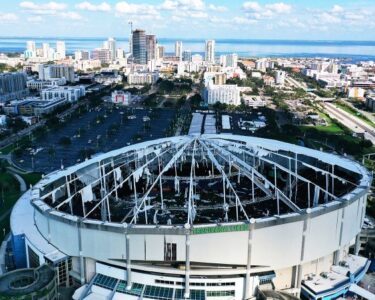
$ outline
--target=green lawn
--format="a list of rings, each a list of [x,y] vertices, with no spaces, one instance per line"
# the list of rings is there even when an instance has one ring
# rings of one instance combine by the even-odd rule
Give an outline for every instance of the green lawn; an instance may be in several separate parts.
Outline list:
[[[9,145],[1,149],[0,150],[1,154],[5,154],[4,155],[8,154],[14,150],[15,149],[15,145],[14,144],[10,144],[12,145]]]
[[[332,134],[339,134],[343,133],[343,131],[340,127],[333,123],[327,126],[314,126],[315,129],[321,132]],[[302,131],[307,131],[313,127],[310,126],[302,126],[300,127]]]
[[[7,233],[8,234],[10,231],[10,217],[11,209],[17,201],[21,195],[19,182],[14,178],[14,176],[7,171],[8,163],[5,161],[1,161],[0,164],[1,167],[0,172],[0,244]],[[32,173],[28,174],[20,174],[25,179],[27,186],[37,183],[41,178],[41,174],[37,173]]]
[[[30,183],[31,185],[35,185],[42,177],[42,174],[38,173],[29,173],[27,174],[20,174],[20,175],[26,182],[29,187]]]
[[[0,222],[0,244],[7,233],[8,234],[10,230],[9,219],[10,214],[10,210],[19,198],[21,194],[19,190],[19,184],[17,180],[10,174],[6,172],[1,172],[0,175],[0,217],[6,215]],[[5,230],[5,236],[4,233],[4,228]]]
[[[6,172],[2,172],[1,174],[0,172],[0,215],[12,207],[16,201],[19,197],[20,196],[19,185],[18,181],[10,174]],[[3,198],[4,195],[4,200]]]

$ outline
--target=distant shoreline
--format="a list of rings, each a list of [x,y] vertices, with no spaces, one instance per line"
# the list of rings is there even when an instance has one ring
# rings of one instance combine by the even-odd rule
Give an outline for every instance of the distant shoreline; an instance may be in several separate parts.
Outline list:
[[[279,57],[312,58],[322,57],[326,58],[349,59],[353,62],[375,60],[375,41],[346,41],[318,40],[284,40],[280,39],[276,40],[266,39],[216,39],[216,55],[232,53],[236,53],[241,57]],[[26,47],[26,41],[33,40],[37,43],[37,47],[41,47],[41,43],[46,42],[52,46],[58,40],[64,40],[66,44],[67,53],[71,55],[78,50],[91,50],[95,48],[100,48],[107,37],[88,37],[84,38],[74,37],[0,37],[0,53],[6,53],[23,52]],[[191,50],[193,54],[204,54],[204,39],[180,39],[183,43],[183,49],[187,49]],[[165,54],[171,54],[174,52],[174,42],[179,39],[166,38],[158,38],[159,44],[165,46]],[[128,49],[128,37],[116,38],[117,46],[126,50]]]
[[[269,44],[292,45],[299,45],[297,44],[305,45],[309,44],[320,45],[347,45],[366,46],[375,45],[375,41],[365,40],[311,40],[289,39],[256,39],[246,38],[242,39],[236,38],[209,38],[214,40],[218,43],[223,43],[230,42],[228,43],[253,44]],[[38,36],[26,36],[22,37],[14,36],[0,36],[0,40],[8,39],[27,40],[33,40],[37,41],[42,40],[57,40],[92,41],[103,41],[108,39],[108,37],[78,37]],[[157,40],[168,42],[181,41],[189,43],[204,42],[208,39],[200,38],[169,38],[161,37]],[[118,41],[129,41],[129,37],[113,37]]]

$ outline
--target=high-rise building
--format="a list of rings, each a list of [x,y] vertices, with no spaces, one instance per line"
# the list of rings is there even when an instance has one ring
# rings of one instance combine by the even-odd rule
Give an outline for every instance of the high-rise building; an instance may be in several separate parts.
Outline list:
[[[163,59],[165,52],[165,47],[163,46],[158,46],[157,49],[157,53],[156,57],[158,60]]]
[[[285,81],[286,73],[287,72],[279,70],[277,71],[276,72],[276,84],[280,85],[284,85]]]
[[[146,35],[146,52],[147,62],[156,58],[156,44],[157,46],[156,36],[154,35]]]
[[[143,65],[147,64],[146,42],[146,36],[145,31],[140,29],[137,29],[133,31],[132,37],[133,59],[134,63],[139,64],[143,64]]]
[[[91,51],[91,59],[96,60],[100,60],[101,63],[109,63],[111,60],[111,54],[109,49],[98,48]]]
[[[75,52],[75,60],[89,60],[90,58],[90,53],[88,51],[82,50],[80,50]]]
[[[133,40],[133,35],[132,32],[129,36],[129,52],[132,56],[133,54],[133,48],[132,44]]]
[[[182,42],[180,41],[176,41],[175,44],[175,55],[177,58],[178,56],[180,60],[182,60],[182,56],[183,50]]]
[[[17,72],[18,73],[0,73],[0,102],[4,102],[16,99],[22,98],[28,94],[28,90],[26,84],[26,74]]]
[[[255,69],[259,71],[266,72],[266,71],[268,64],[268,60],[265,58],[261,58],[256,61],[256,64]]]
[[[26,44],[26,51],[25,49],[24,54],[25,58],[29,58],[36,57],[36,46],[35,41],[27,41]]]
[[[42,44],[43,56],[45,58],[49,58],[50,52],[50,50],[49,43],[44,43]]]
[[[220,63],[224,66],[222,67],[228,67],[235,68],[237,67],[238,59],[238,55],[233,53],[234,54],[230,54],[226,55],[223,57],[223,61]]]
[[[124,49],[120,48],[116,49],[116,58],[121,60],[122,59],[126,58],[125,57],[125,53]]]
[[[28,51],[36,52],[36,45],[35,41],[27,41],[27,47],[26,47]]]
[[[204,60],[203,59],[202,55],[198,54],[194,54],[193,56],[192,54],[192,62],[196,63],[200,63]]]
[[[66,51],[65,42],[63,41],[57,41],[56,44],[56,58],[59,59],[65,59],[66,57]]]
[[[187,62],[191,62],[192,60],[192,54],[191,50],[184,50],[182,54],[182,60]]]
[[[109,38],[107,42],[108,48],[110,52],[111,58],[112,61],[116,60],[116,40],[113,38]]]
[[[215,61],[215,41],[213,40],[207,40],[205,46],[205,61],[210,63],[214,63]]]

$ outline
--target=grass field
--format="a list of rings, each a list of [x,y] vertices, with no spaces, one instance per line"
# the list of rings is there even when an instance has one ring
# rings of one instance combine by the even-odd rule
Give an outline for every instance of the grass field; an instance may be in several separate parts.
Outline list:
[[[10,174],[7,172],[1,172],[0,175],[0,244],[5,236],[9,233],[10,229],[9,221],[10,211],[13,206],[21,195],[18,181]]]
[[[6,168],[8,166],[7,162],[2,162],[2,167],[0,173],[0,244],[4,238],[10,231],[10,216],[11,210],[14,205],[21,195],[19,182],[15,179],[13,175],[8,172]],[[41,178],[41,174],[37,173],[31,173],[27,174],[20,174],[26,182],[27,186],[33,185],[38,182]]]
[[[42,177],[43,176],[39,173],[30,173],[26,174],[20,174],[20,175],[26,182],[29,188],[30,183],[31,185],[35,185]]]

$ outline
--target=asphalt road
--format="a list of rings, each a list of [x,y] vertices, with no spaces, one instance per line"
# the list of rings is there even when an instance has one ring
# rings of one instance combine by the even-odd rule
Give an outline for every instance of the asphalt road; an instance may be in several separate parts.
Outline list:
[[[358,118],[343,110],[335,106],[334,104],[326,102],[322,104],[326,111],[331,117],[336,119],[351,130],[356,133],[364,133],[366,139],[370,140],[375,145],[375,128]]]

